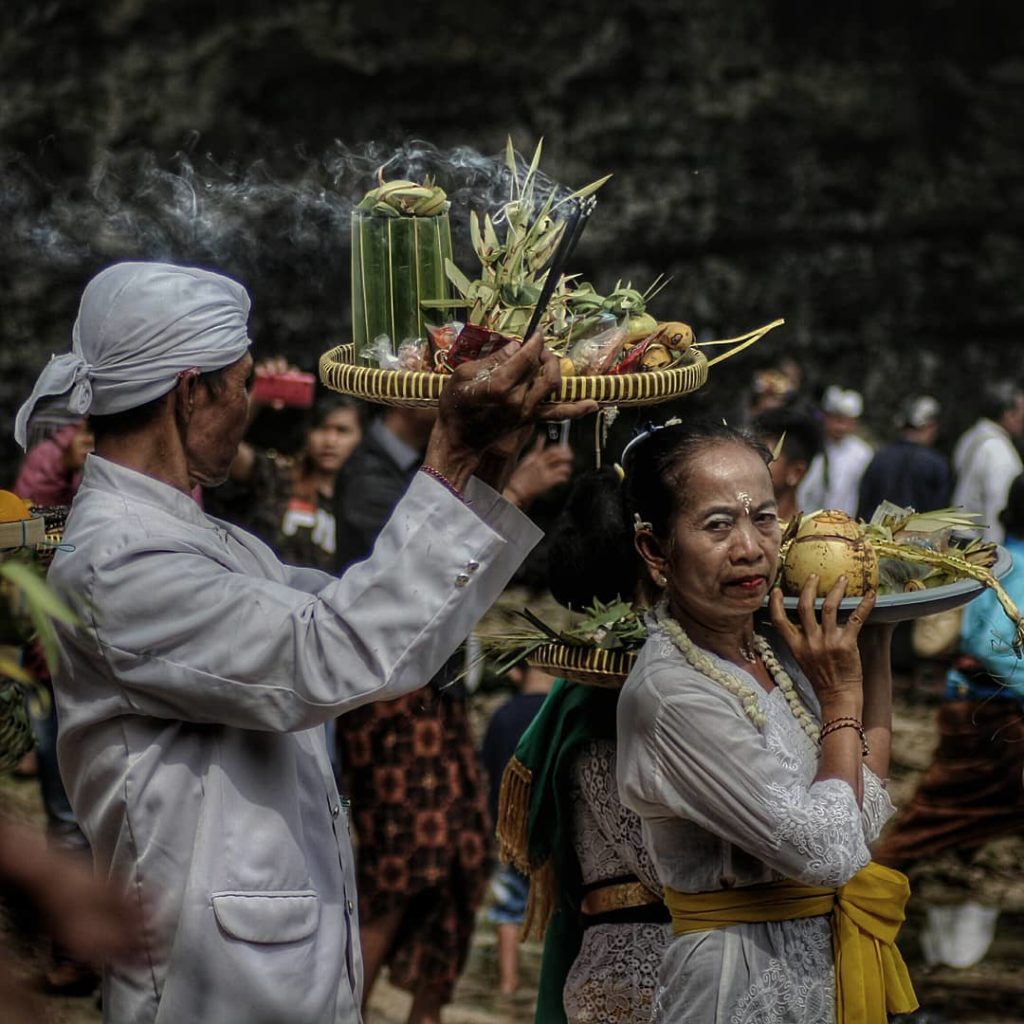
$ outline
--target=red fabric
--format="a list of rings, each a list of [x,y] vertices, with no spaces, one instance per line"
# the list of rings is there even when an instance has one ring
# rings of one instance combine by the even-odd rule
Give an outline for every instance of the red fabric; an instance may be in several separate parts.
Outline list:
[[[22,463],[13,488],[14,493],[36,505],[43,506],[69,505],[81,481],[81,471],[70,473],[63,465],[64,456],[70,442],[78,428],[74,423],[62,428],[29,450]]]

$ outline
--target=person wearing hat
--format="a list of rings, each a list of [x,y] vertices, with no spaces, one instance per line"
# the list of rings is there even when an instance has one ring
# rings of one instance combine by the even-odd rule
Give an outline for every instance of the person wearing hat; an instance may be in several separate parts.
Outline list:
[[[952,462],[956,480],[952,498],[953,504],[981,514],[984,527],[980,532],[984,539],[1001,543],[1005,535],[998,516],[1006,504],[1010,483],[1024,468],[1015,441],[1024,437],[1024,390],[1016,380],[1003,380],[987,384],[983,393],[982,414],[974,424],[960,436],[953,450]]]
[[[950,499],[951,477],[948,461],[933,447],[938,436],[940,408],[938,401],[930,395],[921,395],[910,399],[902,405],[897,418],[899,437],[876,453],[861,478],[857,516],[869,522],[877,506],[885,500],[923,512],[947,507]]]
[[[250,299],[241,284],[207,270],[156,263],[119,263],[93,277],[83,293],[70,353],[52,358],[16,419],[16,438],[24,445],[36,402],[65,394],[69,410],[89,417],[96,439],[49,575],[53,585],[76,599],[83,624],[60,629],[60,665],[54,683],[60,725],[59,758],[72,803],[102,875],[113,878],[148,911],[147,940],[135,961],[107,966],[102,1002],[106,1022],[244,1024],[358,1022],[362,976],[352,852],[346,820],[324,744],[323,722],[370,700],[388,700],[421,685],[452,653],[539,538],[539,531],[497,493],[540,403],[559,383],[558,369],[537,336],[455,371],[445,390],[423,466],[367,559],[342,577],[283,565],[268,547],[241,529],[205,515],[189,492],[224,480],[246,425],[253,365],[247,328]],[[593,403],[545,406],[556,419],[593,411]]]
[[[798,502],[802,511],[810,512],[822,509],[838,509],[852,516],[856,514],[860,479],[873,455],[873,448],[856,433],[863,410],[863,400],[859,392],[832,385],[826,389],[822,401],[824,448],[815,458],[798,488]]]

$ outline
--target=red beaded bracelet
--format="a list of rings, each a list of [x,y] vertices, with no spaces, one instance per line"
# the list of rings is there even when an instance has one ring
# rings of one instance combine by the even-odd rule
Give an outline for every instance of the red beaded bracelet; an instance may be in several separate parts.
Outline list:
[[[461,491],[446,477],[439,471],[428,465],[424,465],[419,466],[420,471],[426,474],[436,480],[461,502],[468,505],[469,503]]]
[[[856,730],[860,738],[862,747],[862,756],[867,757],[870,752],[861,720],[851,716],[844,716],[828,721],[823,725],[819,734],[819,747],[826,736],[845,728],[852,728]]]

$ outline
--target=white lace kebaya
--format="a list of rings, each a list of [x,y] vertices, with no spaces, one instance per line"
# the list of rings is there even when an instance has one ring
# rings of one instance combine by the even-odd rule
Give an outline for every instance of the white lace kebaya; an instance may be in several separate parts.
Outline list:
[[[716,891],[788,878],[812,885],[840,886],[870,861],[868,847],[894,810],[880,781],[865,767],[863,812],[847,782],[836,779],[817,782],[819,705],[807,680],[773,633],[764,638],[776,687],[770,693],[741,668],[697,647],[696,668],[654,615],[650,615],[651,634],[621,694],[618,709],[618,783],[623,804],[639,813],[647,846],[662,884],[686,892]],[[750,924],[677,936],[667,951],[660,973],[658,1020],[769,1024],[783,1021],[819,1024],[834,1020],[834,973],[829,919],[821,918]],[[780,682],[783,676],[793,685],[791,694]]]
[[[672,937],[670,925],[640,921],[594,924],[584,930],[581,948],[567,976],[562,994],[568,1024],[649,1024],[653,1018],[659,970],[665,950]],[[621,804],[617,790],[615,744],[607,740],[593,740],[582,749],[574,765],[571,795],[573,810],[573,841],[584,887],[634,876],[652,891],[659,892],[661,887],[650,857],[642,843],[640,820]]]

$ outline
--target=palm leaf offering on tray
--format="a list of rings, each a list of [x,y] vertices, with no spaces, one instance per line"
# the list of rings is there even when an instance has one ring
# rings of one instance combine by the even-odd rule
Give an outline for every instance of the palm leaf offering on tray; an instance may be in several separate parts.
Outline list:
[[[506,199],[497,209],[469,211],[469,235],[478,269],[464,272],[453,259],[448,197],[434,181],[385,180],[382,175],[352,213],[352,281],[353,343],[333,348],[320,359],[320,375],[326,386],[376,402],[397,405],[436,405],[447,374],[464,361],[485,357],[509,341],[523,339],[536,327],[562,364],[563,388],[553,401],[592,399],[603,405],[651,404],[697,390],[706,382],[708,368],[748,346],[782,323],[779,319],[735,338],[697,342],[693,328],[683,320],[659,321],[647,310],[648,303],[669,283],[660,278],[643,290],[620,280],[607,295],[565,268],[610,174],[573,191],[553,187],[540,173],[541,143],[528,163],[520,159],[509,140],[505,156]],[[704,348],[724,347],[709,359]]]
[[[447,195],[429,179],[422,184],[404,180],[385,182],[381,173],[377,187],[369,191],[351,214],[352,246],[351,254],[353,339],[357,350],[367,364],[376,366],[384,358],[398,358],[391,340],[423,337],[428,323],[423,302],[446,299],[450,294],[445,264],[451,260],[452,244]]]
[[[529,664],[576,681],[617,685],[627,676],[636,652],[648,637],[642,613],[625,600],[606,603],[595,601],[573,625],[559,630],[554,629],[526,608],[518,614],[527,626],[507,628],[500,634],[480,638],[484,653],[495,661],[495,671],[502,673],[524,660]]]
[[[979,516],[955,507],[920,513],[884,501],[868,523],[858,522],[839,510],[825,510],[805,515],[788,525],[780,551],[779,585],[794,601],[811,573],[818,575],[818,598],[824,597],[841,574],[847,577],[845,604],[870,589],[878,591],[880,603],[892,595],[911,595],[924,591],[935,591],[969,581],[979,584],[977,591],[960,587],[956,596],[968,600],[983,588],[991,588],[1013,627],[1012,645],[1019,654],[1024,653],[1024,619],[993,571],[1000,550],[991,542],[961,539],[957,532],[976,529]],[[924,600],[907,601],[904,608],[911,613],[925,614],[935,606]],[[898,601],[888,600],[887,604],[898,607]]]

